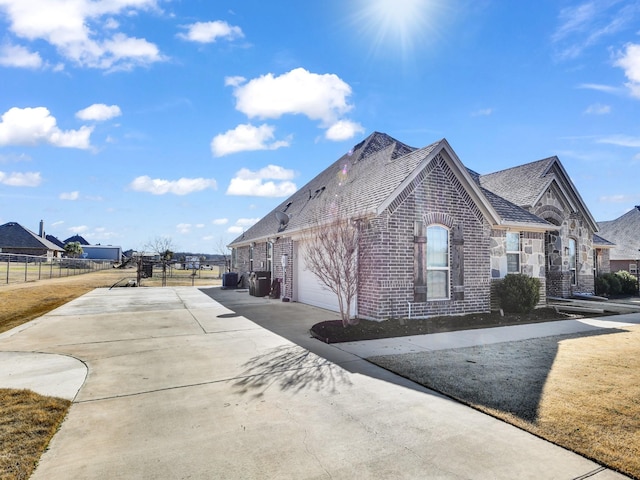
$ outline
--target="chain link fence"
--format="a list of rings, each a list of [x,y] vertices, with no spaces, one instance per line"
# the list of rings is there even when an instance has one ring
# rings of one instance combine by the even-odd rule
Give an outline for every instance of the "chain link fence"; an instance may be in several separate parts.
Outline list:
[[[4,284],[19,283],[78,275],[112,268],[112,262],[105,260],[98,260],[67,258],[49,258],[45,257],[16,254],[6,254],[0,253],[0,285]]]

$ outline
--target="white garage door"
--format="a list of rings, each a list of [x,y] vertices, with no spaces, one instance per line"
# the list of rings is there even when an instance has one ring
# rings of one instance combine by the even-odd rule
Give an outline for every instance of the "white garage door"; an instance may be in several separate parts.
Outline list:
[[[306,269],[305,260],[305,244],[302,242],[296,242],[295,263],[295,295],[294,299],[299,302],[315,306],[337,312],[339,312],[338,296],[322,284],[314,274]],[[355,316],[356,310],[356,298],[352,300],[351,310],[352,316]]]

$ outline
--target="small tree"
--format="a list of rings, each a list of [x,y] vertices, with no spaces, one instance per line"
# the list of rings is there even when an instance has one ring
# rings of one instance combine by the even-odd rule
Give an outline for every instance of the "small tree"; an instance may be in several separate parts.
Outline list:
[[[65,244],[64,249],[66,256],[72,258],[77,258],[81,256],[84,252],[82,247],[80,243],[76,241]]]
[[[315,222],[314,226],[305,237],[307,247],[305,260],[307,269],[311,272],[331,291],[337,295],[342,322],[344,327],[358,323],[351,316],[351,306],[357,293],[359,277],[358,267],[359,259],[364,253],[360,244],[361,232],[361,222],[350,218],[340,218],[329,223]]]
[[[216,247],[216,253],[217,253],[223,256],[225,264],[225,272],[231,272],[230,250],[224,237],[220,236],[218,240]]]
[[[162,267],[162,287],[166,286],[166,272],[168,264],[173,257],[175,248],[171,239],[167,237],[156,237],[155,239],[147,244],[146,248],[151,252],[158,256]]]

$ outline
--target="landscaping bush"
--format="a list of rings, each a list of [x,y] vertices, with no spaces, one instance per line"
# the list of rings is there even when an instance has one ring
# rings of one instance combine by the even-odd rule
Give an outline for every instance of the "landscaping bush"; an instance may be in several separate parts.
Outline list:
[[[637,294],[638,290],[638,281],[637,277],[633,275],[626,271],[619,271],[614,274],[620,280],[621,286],[621,293],[625,295],[633,295]]]
[[[595,291],[596,295],[610,295],[610,284],[606,276],[602,275],[595,278]]]
[[[617,274],[611,273],[603,274],[596,279],[596,286],[597,290],[600,295],[611,296],[620,295],[622,292],[622,283],[621,279]],[[602,290],[598,289],[598,283]]]
[[[506,312],[515,313],[527,313],[533,310],[538,303],[540,298],[540,288],[541,284],[539,279],[522,274],[507,274],[496,286],[496,292],[499,299],[501,308]]]

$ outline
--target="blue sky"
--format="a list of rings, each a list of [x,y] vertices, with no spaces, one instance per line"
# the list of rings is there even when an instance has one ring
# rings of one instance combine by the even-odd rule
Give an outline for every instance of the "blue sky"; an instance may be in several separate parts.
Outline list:
[[[640,1],[374,0],[273,1],[243,0],[0,0],[0,223],[15,221],[35,231],[42,218],[47,232],[62,239],[79,233],[91,242],[140,249],[158,237],[169,237],[179,251],[214,253],[369,134],[378,130],[417,148],[445,137],[467,167],[484,174],[557,154],[597,221],[616,218],[640,202]]]

